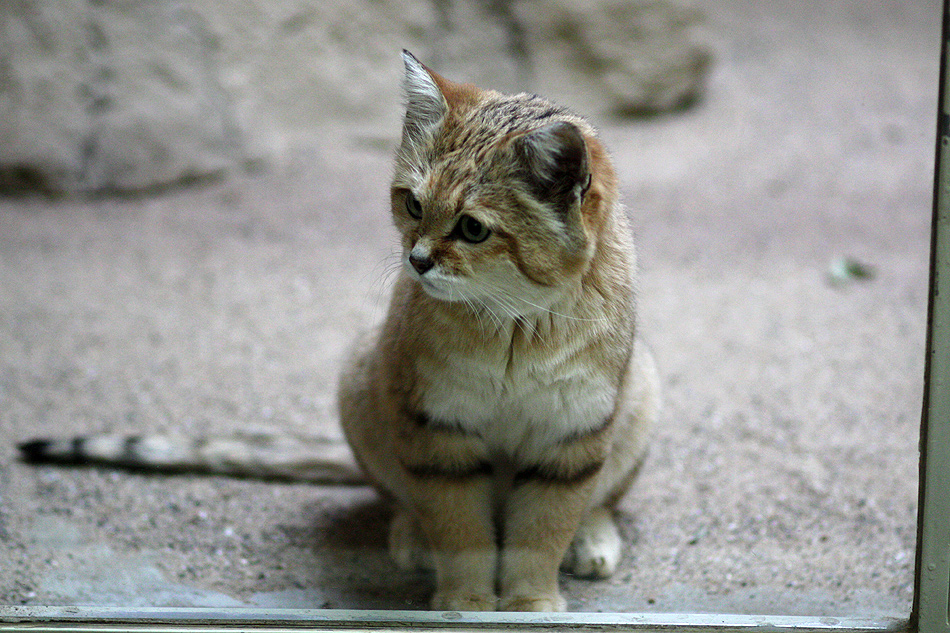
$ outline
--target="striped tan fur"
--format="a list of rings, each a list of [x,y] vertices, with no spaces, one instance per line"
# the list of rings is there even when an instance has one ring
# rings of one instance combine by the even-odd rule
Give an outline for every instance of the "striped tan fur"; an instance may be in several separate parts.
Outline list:
[[[404,86],[407,108],[391,191],[391,211],[403,245],[404,273],[396,284],[388,315],[379,332],[360,343],[339,387],[343,428],[363,469],[398,504],[389,539],[393,555],[400,566],[433,566],[437,576],[432,608],[459,610],[562,610],[566,606],[558,590],[558,566],[581,576],[604,577],[616,570],[622,546],[611,508],[629,486],[644,454],[649,428],[659,412],[658,380],[651,356],[635,336],[635,252],[609,157],[593,130],[583,119],[534,95],[505,95],[446,80],[406,53]]]
[[[436,583],[432,608],[450,610],[559,611],[566,607],[558,588],[559,568],[580,576],[600,578],[615,572],[623,551],[612,508],[636,477],[659,406],[659,383],[651,355],[636,335],[635,251],[610,158],[591,126],[580,117],[535,95],[505,95],[446,80],[404,52],[406,113],[391,188],[391,214],[401,239],[403,268],[394,288],[388,314],[378,331],[358,341],[338,386],[342,427],[352,453],[341,444],[257,434],[212,438],[90,436],[73,440],[35,440],[20,447],[34,461],[66,461],[348,483],[368,479],[396,503],[388,541],[398,567],[433,567]]]
[[[365,478],[357,467],[345,442],[331,438],[303,437],[261,431],[202,437],[160,434],[139,436],[116,434],[96,434],[65,439],[37,439],[22,443],[19,447],[27,461],[83,465],[119,466],[135,470],[176,473],[193,472],[254,478],[341,484],[365,484]]]

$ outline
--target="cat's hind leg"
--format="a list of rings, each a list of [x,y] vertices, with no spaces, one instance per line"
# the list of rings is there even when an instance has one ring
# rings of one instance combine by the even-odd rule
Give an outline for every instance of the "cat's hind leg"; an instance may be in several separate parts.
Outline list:
[[[659,380],[652,353],[637,340],[624,385],[620,405],[616,414],[614,435],[611,451],[601,472],[591,501],[592,507],[584,516],[561,564],[561,570],[586,578],[606,578],[615,572],[622,556],[622,541],[612,508],[626,492],[636,477],[645,456],[650,430],[656,423],[660,405]]]
[[[591,509],[582,520],[561,564],[561,570],[579,577],[597,579],[607,578],[615,572],[622,556],[622,539],[613,515],[613,511],[603,506]]]
[[[411,571],[415,570],[434,571],[435,567],[430,547],[423,532],[410,512],[401,507],[396,510],[390,526],[388,538],[389,552],[397,567],[402,570]]]

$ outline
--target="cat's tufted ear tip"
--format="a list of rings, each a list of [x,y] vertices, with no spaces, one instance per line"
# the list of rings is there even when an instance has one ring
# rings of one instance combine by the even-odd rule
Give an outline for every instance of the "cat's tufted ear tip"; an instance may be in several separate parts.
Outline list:
[[[404,88],[409,88],[414,85],[417,86],[431,84],[435,83],[430,70],[414,55],[408,49],[402,49],[402,57],[404,65]]]
[[[406,108],[405,124],[404,128],[408,137],[416,140],[439,124],[445,115],[448,107],[444,96],[433,74],[412,53],[404,49],[402,54],[405,67],[405,72],[402,84]]]
[[[422,67],[421,62],[407,49],[402,49],[402,57],[405,69],[407,73],[413,69],[417,67]]]

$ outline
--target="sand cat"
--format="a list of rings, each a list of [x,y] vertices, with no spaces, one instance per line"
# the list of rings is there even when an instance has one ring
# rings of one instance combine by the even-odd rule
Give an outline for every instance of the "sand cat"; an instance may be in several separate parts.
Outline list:
[[[649,428],[658,413],[658,382],[653,362],[636,333],[635,252],[609,157],[591,126],[580,117],[537,96],[503,94],[445,80],[406,52],[403,85],[407,107],[391,190],[391,213],[402,242],[404,270],[394,289],[388,315],[378,332],[360,341],[338,387],[342,428],[363,474],[396,503],[388,542],[397,565],[435,569],[434,610],[560,611],[566,608],[557,584],[559,567],[581,576],[604,577],[616,570],[622,543],[610,508],[629,487],[643,456]],[[109,438],[24,444],[31,458],[91,454],[135,464],[151,451],[152,461],[171,467],[201,466],[225,472],[267,472],[267,463],[286,453],[274,438],[252,437],[250,444],[234,438],[183,444],[166,438]],[[285,459],[276,475],[352,480],[346,456]]]

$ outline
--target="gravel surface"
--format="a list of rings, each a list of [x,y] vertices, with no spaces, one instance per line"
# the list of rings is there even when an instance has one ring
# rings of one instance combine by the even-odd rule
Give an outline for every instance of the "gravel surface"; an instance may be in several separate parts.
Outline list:
[[[616,160],[641,247],[643,331],[657,354],[663,373],[665,408],[647,466],[620,510],[628,547],[619,573],[603,583],[563,578],[570,609],[588,611],[661,611],[906,616],[911,606],[915,539],[917,449],[924,354],[940,7],[938,1],[890,2],[706,0],[721,45],[706,101],[683,113],[638,121],[596,120]],[[0,603],[153,606],[236,606],[425,609],[431,578],[397,571],[384,553],[387,509],[367,487],[339,488],[191,476],[153,476],[105,470],[25,466],[16,459],[15,443],[36,435],[173,429],[193,433],[255,427],[338,435],[333,407],[335,378],[350,338],[382,317],[396,260],[386,201],[390,151],[398,131],[361,130],[326,130],[320,144],[300,146],[274,171],[143,199],[82,201],[5,200],[0,209]],[[833,281],[828,272],[842,256],[873,267],[871,278]]]

